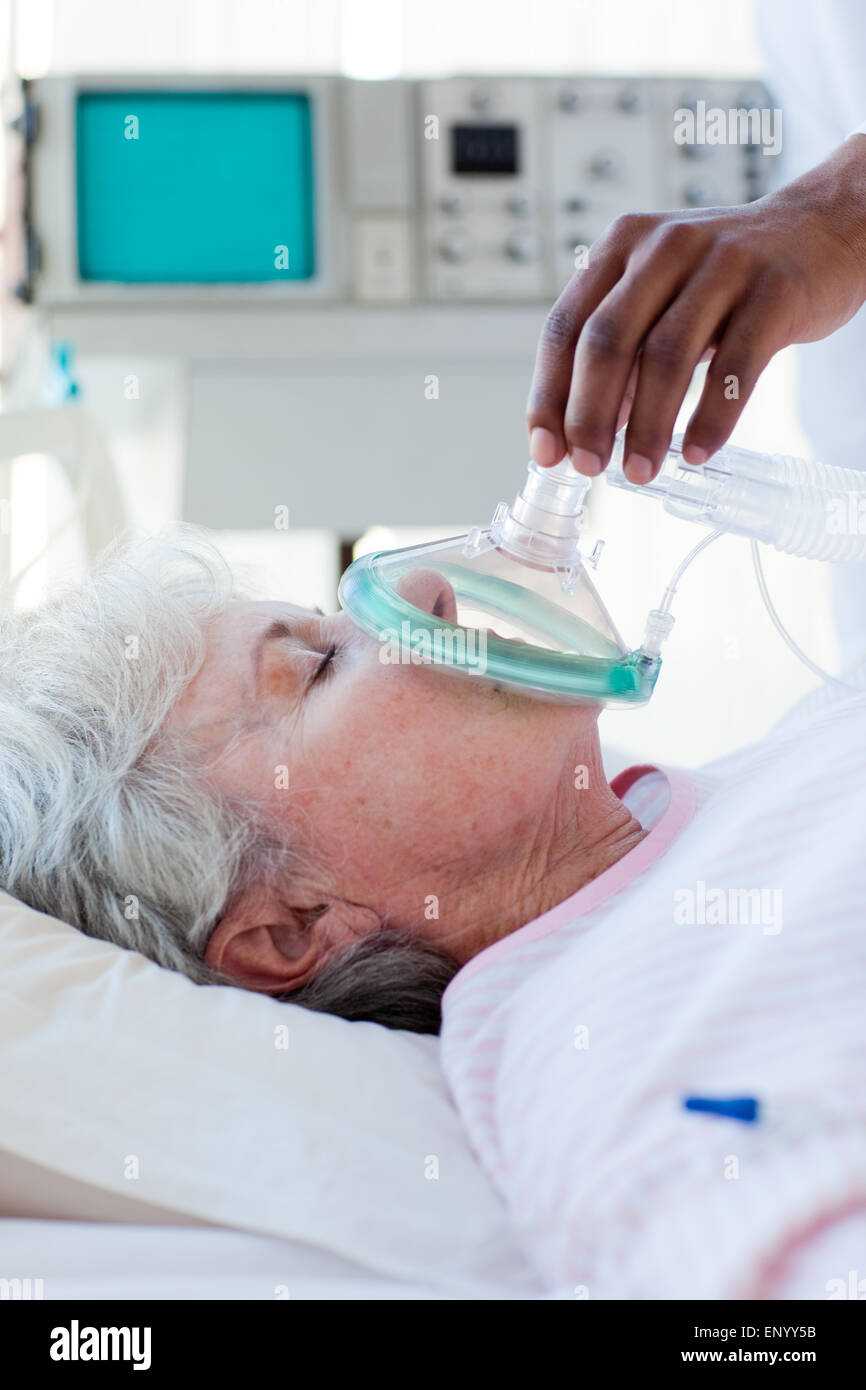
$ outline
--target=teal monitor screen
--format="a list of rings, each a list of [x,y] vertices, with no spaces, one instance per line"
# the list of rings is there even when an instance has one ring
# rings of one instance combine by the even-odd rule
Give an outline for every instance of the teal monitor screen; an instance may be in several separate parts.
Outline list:
[[[226,92],[126,92],[79,93],[76,112],[78,261],[81,280],[131,283],[238,283],[309,280],[315,272],[312,120],[309,96],[302,94]]]

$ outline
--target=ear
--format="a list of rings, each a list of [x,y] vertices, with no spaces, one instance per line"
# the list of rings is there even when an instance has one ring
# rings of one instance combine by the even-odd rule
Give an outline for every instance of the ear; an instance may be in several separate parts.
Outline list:
[[[287,993],[309,982],[329,957],[361,936],[377,930],[381,924],[378,913],[361,905],[339,901],[290,908],[252,889],[232,903],[211,936],[204,954],[205,963],[233,979],[245,988],[270,994]]]

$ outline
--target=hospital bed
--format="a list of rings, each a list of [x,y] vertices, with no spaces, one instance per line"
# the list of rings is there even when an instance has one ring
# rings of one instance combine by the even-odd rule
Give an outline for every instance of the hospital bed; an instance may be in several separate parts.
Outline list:
[[[503,1206],[468,1144],[438,1061],[438,1039],[318,1014],[236,988],[206,988],[0,895],[0,1298],[320,1299],[531,1298],[545,1295],[511,1236]]]

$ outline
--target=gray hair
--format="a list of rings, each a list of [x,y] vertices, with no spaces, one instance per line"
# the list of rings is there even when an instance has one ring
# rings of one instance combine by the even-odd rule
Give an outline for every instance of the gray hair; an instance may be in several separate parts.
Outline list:
[[[285,894],[299,853],[276,835],[261,806],[220,793],[164,724],[171,708],[204,661],[207,624],[245,596],[217,548],[199,528],[180,526],[151,539],[115,541],[83,583],[61,589],[36,609],[0,614],[0,887],[31,907],[61,919],[87,934],[135,951],[204,985],[237,984],[202,960],[209,938],[231,901],[251,883],[275,882]],[[439,1032],[441,996],[459,963],[410,932],[383,924],[381,931],[361,938],[327,961],[309,983],[282,998],[311,1009],[421,1033]]]

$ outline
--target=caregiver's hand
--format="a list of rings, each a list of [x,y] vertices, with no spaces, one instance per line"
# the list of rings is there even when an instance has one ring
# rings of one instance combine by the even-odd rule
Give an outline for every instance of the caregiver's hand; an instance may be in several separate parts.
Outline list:
[[[579,472],[594,476],[607,464],[616,431],[628,420],[625,449],[626,471],[633,482],[646,482],[658,472],[672,436],[676,418],[697,363],[711,358],[702,395],[685,432],[683,457],[697,465],[726,442],[760,375],[773,355],[788,344],[819,340],[850,319],[866,298],[866,135],[851,136],[825,162],[777,192],[745,206],[618,217],[591,249],[588,265],[571,279],[550,311],[540,339],[527,412],[532,457],[541,465],[554,465],[567,451]]]

